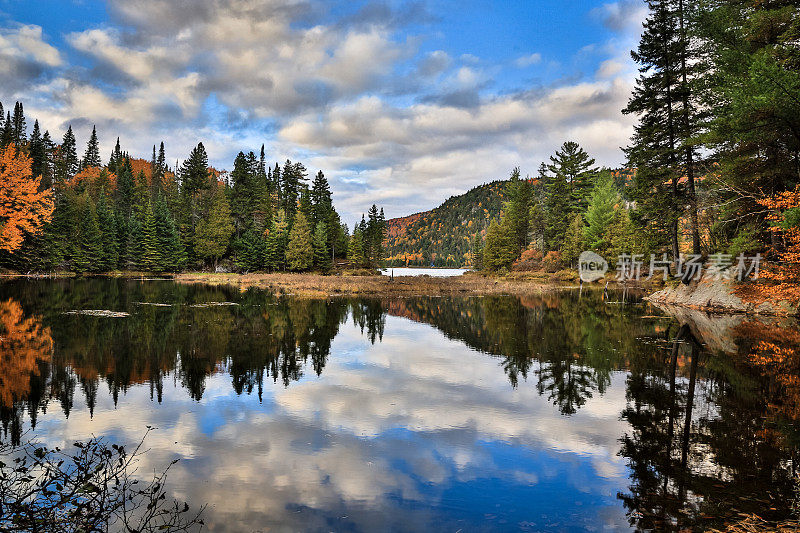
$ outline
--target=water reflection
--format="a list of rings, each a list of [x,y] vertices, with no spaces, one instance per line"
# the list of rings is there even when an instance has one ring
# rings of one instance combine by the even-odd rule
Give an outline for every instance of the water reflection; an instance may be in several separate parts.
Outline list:
[[[672,319],[644,306],[608,303],[598,293],[557,293],[539,297],[423,298],[392,300],[278,298],[261,291],[121,280],[66,280],[0,283],[1,356],[0,411],[6,437],[15,441],[27,427],[56,444],[95,434],[134,441],[148,424],[159,427],[150,460],[155,464],[181,457],[172,478],[178,498],[210,503],[210,521],[218,531],[261,527],[350,530],[447,528],[549,530],[706,528],[747,511],[778,519],[789,515],[796,450],[796,326],[734,318],[721,320],[685,312]],[[126,317],[91,316],[67,312],[87,309],[126,312]]]

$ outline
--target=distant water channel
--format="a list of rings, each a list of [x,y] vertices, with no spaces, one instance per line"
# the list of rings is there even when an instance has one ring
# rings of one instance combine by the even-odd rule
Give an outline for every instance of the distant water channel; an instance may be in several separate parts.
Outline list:
[[[467,269],[443,268],[424,268],[402,267],[390,268],[382,269],[381,273],[388,276],[393,274],[393,275],[398,277],[403,276],[421,276],[425,275],[433,277],[453,277],[460,276],[467,272]]]
[[[176,458],[167,486],[177,498],[208,507],[204,515],[209,531],[553,531],[702,530],[753,512],[772,520],[790,517],[797,449],[799,379],[784,357],[800,337],[794,325],[690,314],[674,318],[634,299],[604,301],[599,291],[562,291],[542,296],[512,296],[315,300],[277,296],[264,292],[159,281],[78,279],[0,281],[0,346],[4,363],[0,370],[0,415],[3,441],[32,437],[62,448],[95,435],[120,444],[133,444],[152,426],[140,471],[146,474]]]

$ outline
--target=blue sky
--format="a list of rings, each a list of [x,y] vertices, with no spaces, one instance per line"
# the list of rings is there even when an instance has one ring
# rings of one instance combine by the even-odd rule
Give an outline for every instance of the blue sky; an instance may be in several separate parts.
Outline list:
[[[628,52],[637,42],[646,9],[640,0],[598,1],[362,0],[358,1],[282,0],[113,0],[39,1],[0,0],[0,101],[7,107],[21,99],[29,119],[38,118],[57,140],[71,123],[81,143],[96,124],[104,152],[109,152],[117,136],[130,153],[147,158],[154,143],[164,140],[170,161],[181,160],[198,141],[203,141],[215,166],[228,169],[237,151],[258,150],[264,142],[270,160],[301,159],[313,174],[321,168],[329,178],[341,213],[352,223],[373,201],[385,207],[388,216],[398,216],[429,208],[476,185],[506,176],[514,165],[531,174],[565,140],[578,140],[602,165],[617,166],[624,160],[620,149],[630,136],[633,118],[621,115],[637,73]]]

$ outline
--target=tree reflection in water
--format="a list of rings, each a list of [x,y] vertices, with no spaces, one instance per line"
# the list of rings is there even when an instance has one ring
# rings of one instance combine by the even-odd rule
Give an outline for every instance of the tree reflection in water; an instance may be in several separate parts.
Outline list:
[[[322,376],[339,328],[350,319],[372,344],[382,341],[389,315],[432,325],[447,337],[498,359],[498,370],[505,373],[512,388],[531,386],[564,416],[574,415],[594,396],[605,394],[615,372],[626,377],[626,406],[619,415],[629,428],[620,438],[619,455],[628,460],[630,487],[618,495],[633,527],[646,530],[702,529],[747,512],[775,520],[790,514],[796,448],[798,362],[791,341],[799,338],[796,327],[773,327],[741,320],[729,332],[735,349],[726,353],[703,345],[709,342],[692,322],[665,319],[640,306],[606,302],[598,292],[564,292],[520,298],[507,296],[427,298],[389,300],[336,298],[324,300],[277,297],[263,291],[123,280],[63,280],[59,281],[13,281],[0,284],[0,357],[0,415],[6,435],[19,442],[25,411],[35,429],[37,414],[56,399],[66,417],[81,396],[92,412],[101,386],[107,387],[116,404],[132,385],[147,384],[153,400],[162,402],[165,379],[177,380],[194,400],[202,400],[209,375],[228,374],[235,393],[262,396],[266,379],[287,387],[307,374]],[[123,319],[63,313],[77,309],[105,309],[130,313]]]

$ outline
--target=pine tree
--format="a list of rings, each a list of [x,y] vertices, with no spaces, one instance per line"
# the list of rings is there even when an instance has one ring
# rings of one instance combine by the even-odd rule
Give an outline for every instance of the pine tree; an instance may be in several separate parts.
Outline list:
[[[33,176],[42,176],[41,189],[50,189],[50,181],[46,179],[47,173],[48,155],[45,143],[41,135],[38,120],[35,120],[33,129],[29,143],[29,155],[31,159],[31,168]]]
[[[100,270],[103,252],[102,249],[102,237],[99,226],[96,210],[91,198],[87,192],[85,192],[82,200],[83,206],[77,239],[78,244],[75,255],[73,258],[73,268],[78,272],[95,272]]]
[[[286,250],[286,261],[288,269],[294,271],[303,271],[307,270],[312,266],[314,257],[311,231],[306,216],[299,210],[289,234],[289,238]]]
[[[12,123],[10,112],[7,112],[5,121],[3,122],[3,126],[2,131],[0,134],[0,148],[4,148],[13,142],[13,121]]]
[[[483,254],[484,250],[483,245],[483,240],[479,231],[474,236],[471,243],[470,258],[471,260],[472,270],[479,271],[483,269]]]
[[[187,248],[187,254],[190,258],[196,249],[194,242],[199,215],[198,193],[209,188],[211,184],[208,167],[208,159],[203,143],[199,143],[191,152],[188,159],[183,162],[180,171],[180,209],[179,224],[182,241]]]
[[[512,171],[507,189],[509,193],[509,199],[504,206],[504,218],[512,233],[511,237],[515,251],[515,257],[527,246],[530,218],[530,208],[532,197],[532,187],[529,181],[520,179],[520,171],[519,167],[515,167]]]
[[[180,236],[169,209],[166,201],[163,196],[158,196],[155,206],[154,213],[157,240],[160,253],[160,260],[159,269],[173,272],[180,271],[184,266],[186,262],[186,254],[185,249],[180,240]]]
[[[679,257],[678,225],[683,197],[679,184],[681,171],[679,158],[680,130],[679,118],[680,96],[680,35],[671,4],[674,0],[653,0],[649,2],[650,14],[645,22],[638,49],[632,53],[633,60],[640,64],[640,76],[624,113],[637,114],[639,121],[634,130],[631,146],[626,149],[629,165],[637,169],[634,181],[633,196],[636,201],[639,216],[644,222],[646,231],[663,233],[666,241],[671,242],[673,257]]]
[[[93,126],[93,129],[89,141],[88,141],[86,150],[82,164],[82,168],[97,167],[102,166],[99,150],[99,143],[96,131],[96,127]]]
[[[122,215],[126,217],[130,216],[134,201],[135,183],[133,172],[129,159],[126,156],[122,161],[117,174],[117,178],[116,201],[118,210]]]
[[[550,157],[550,163],[546,167],[552,174],[563,179],[566,184],[569,196],[569,207],[572,214],[585,211],[587,204],[587,199],[592,187],[592,180],[597,170],[594,166],[595,162],[576,142],[568,141],[562,144],[561,149],[556,151],[554,155]]]
[[[249,229],[242,234],[235,242],[234,246],[236,253],[236,258],[235,263],[238,268],[245,271],[253,271],[258,270],[263,263],[263,256],[265,247],[265,243],[261,237],[253,230]]]
[[[14,112],[12,118],[12,135],[11,140],[17,147],[22,148],[27,144],[27,132],[26,121],[24,116],[23,105],[20,101],[15,104]]]
[[[139,235],[141,240],[139,247],[140,252],[139,257],[139,267],[147,271],[154,271],[159,270],[162,264],[162,258],[157,231],[157,227],[152,205],[152,201],[148,198],[145,209],[141,217],[141,225]]]
[[[59,151],[59,156],[56,163],[56,180],[63,183],[71,179],[78,171],[80,165],[76,150],[76,140],[70,125],[63,138]]]
[[[244,153],[240,151],[236,157],[234,163],[234,168],[230,175],[232,183],[231,205],[235,220],[235,224],[237,235],[240,235],[252,227],[254,204],[255,176]]]
[[[328,241],[327,229],[327,225],[323,220],[317,223],[313,238],[313,264],[315,268],[323,272],[329,271],[331,267],[331,257],[329,253],[327,245]]]
[[[565,235],[570,222],[570,194],[568,185],[565,177],[562,173],[557,173],[549,178],[546,187],[545,214],[545,244],[548,250],[560,250],[563,243]]]
[[[118,244],[116,217],[108,203],[107,196],[105,190],[101,190],[96,209],[99,228],[101,235],[101,247],[102,253],[100,261],[102,271],[109,271],[115,269],[119,261],[119,242]]]
[[[53,158],[55,151],[55,146],[50,136],[49,131],[45,130],[41,142],[44,155],[41,169],[42,173],[42,189],[49,189],[53,187],[54,183],[54,163]]]
[[[357,224],[349,241],[347,257],[352,267],[357,268],[365,266],[365,260],[363,246],[363,235],[360,228]]]
[[[615,206],[618,201],[618,196],[610,173],[604,172],[599,175],[593,190],[586,216],[587,226],[585,232],[586,242],[588,247],[602,255],[606,253],[610,244],[606,239],[606,232],[614,217]]]
[[[119,137],[117,137],[115,147],[109,159],[108,166],[109,171],[119,176],[124,160],[123,154],[121,150],[120,141]]]
[[[224,187],[220,185],[215,187],[208,212],[196,225],[194,240],[195,252],[200,259],[212,261],[212,265],[215,271],[217,263],[229,246],[231,237],[235,230],[231,218],[230,206],[226,197]]]
[[[329,184],[322,171],[320,170],[315,177],[311,190],[311,198],[313,206],[313,216],[312,220],[315,226],[322,221],[327,221],[332,207],[332,197]]]
[[[493,219],[487,230],[485,242],[483,250],[483,268],[489,271],[497,271],[510,266],[510,263],[507,252],[509,247],[509,235],[505,233],[496,219]]]
[[[573,218],[568,228],[561,251],[562,255],[562,260],[569,265],[575,265],[579,256],[585,248],[585,238],[584,236],[585,228],[582,216],[578,213]]]
[[[265,241],[265,248],[264,267],[270,271],[283,270],[285,263],[285,256],[286,244],[288,240],[287,229],[288,226],[285,213],[281,208],[276,214],[268,231]]]

